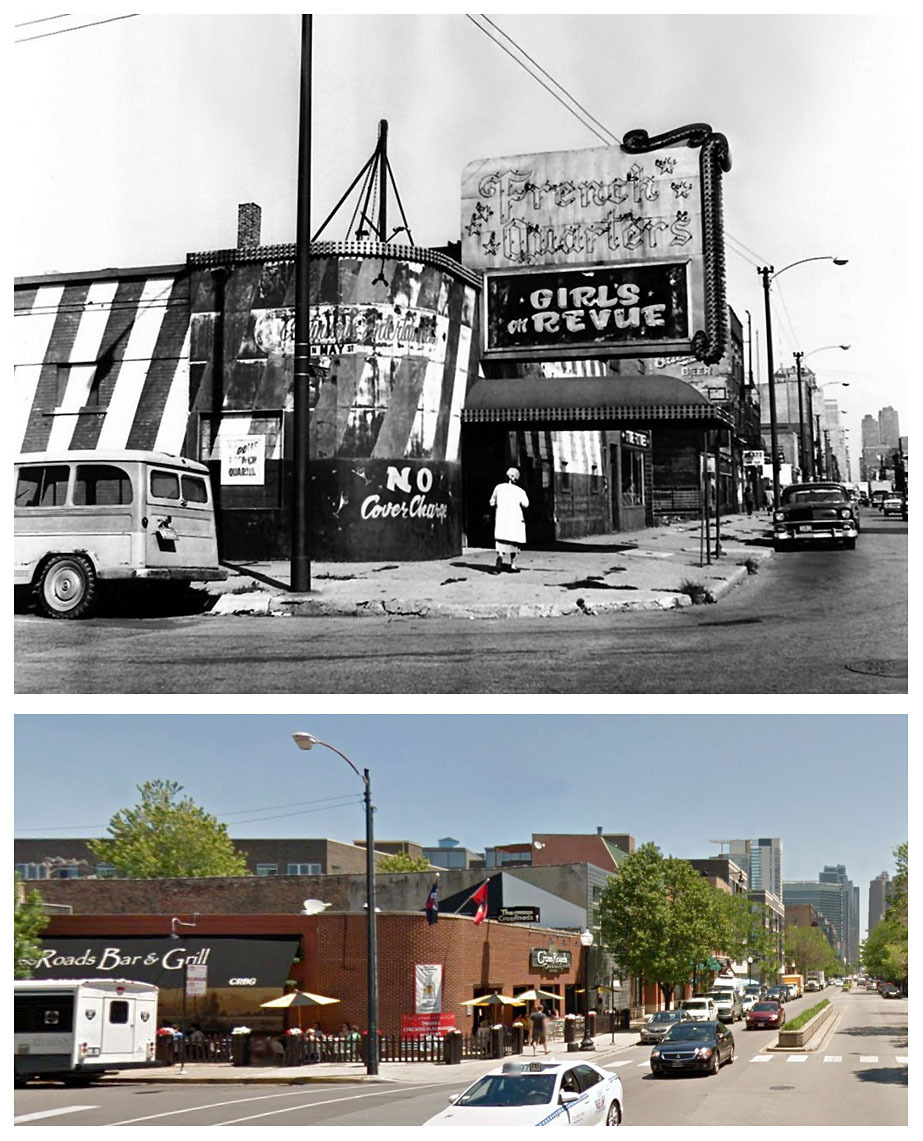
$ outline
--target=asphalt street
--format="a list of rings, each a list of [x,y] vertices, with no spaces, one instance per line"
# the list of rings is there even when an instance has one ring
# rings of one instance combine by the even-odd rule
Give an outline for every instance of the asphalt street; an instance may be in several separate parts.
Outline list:
[[[381,618],[122,617],[63,623],[20,613],[15,620],[15,684],[17,693],[272,693],[591,694],[610,693],[901,694],[907,692],[907,523],[865,512],[858,549],[817,548],[782,552],[717,604],[662,612],[629,612],[595,616],[489,620]]]
[[[823,995],[807,995],[785,1007],[790,1017],[826,996],[833,1002],[838,1015],[813,1052],[792,1054],[771,1052],[777,1034],[772,1031],[746,1031],[742,1022],[734,1025],[736,1060],[713,1076],[685,1075],[657,1080],[650,1074],[650,1047],[634,1043],[611,1051],[604,1046],[593,1055],[597,1063],[618,1072],[623,1083],[626,1125],[656,1126],[833,1125],[891,1126],[907,1124],[908,1105],[907,1000],[888,1000],[862,990],[846,994],[830,987]],[[261,1086],[253,1082],[228,1085],[104,1083],[82,1090],[36,1085],[15,1093],[15,1123],[23,1125],[140,1126],[208,1125],[417,1126],[446,1106],[449,1094],[465,1088],[447,1068],[444,1080],[425,1084]]]

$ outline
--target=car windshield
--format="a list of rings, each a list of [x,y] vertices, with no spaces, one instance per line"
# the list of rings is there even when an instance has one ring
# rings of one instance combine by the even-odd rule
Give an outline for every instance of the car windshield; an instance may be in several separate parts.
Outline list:
[[[550,1104],[555,1086],[555,1074],[504,1074],[484,1076],[460,1096],[454,1104],[461,1106],[509,1107]]]
[[[680,1011],[664,1011],[656,1012],[652,1018],[652,1022],[659,1023],[666,1023],[675,1022],[679,1020],[681,1016]]]
[[[668,1033],[665,1039],[666,1042],[687,1041],[705,1041],[714,1037],[714,1031],[706,1024],[691,1022],[682,1022],[674,1026]]]
[[[706,1009],[708,1005],[708,1000],[683,1000],[682,1004],[682,1008],[688,1010],[697,1010]]]
[[[847,497],[841,489],[837,488],[807,488],[784,491],[782,500],[783,504],[788,503],[806,504],[830,502],[845,502]]]
[[[775,1012],[779,1008],[777,1002],[760,1002],[755,1004],[752,1009],[754,1011],[770,1011]]]

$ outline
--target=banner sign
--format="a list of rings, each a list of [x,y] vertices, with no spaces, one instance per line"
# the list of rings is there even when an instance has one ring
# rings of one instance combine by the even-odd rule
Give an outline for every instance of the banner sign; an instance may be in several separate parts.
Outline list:
[[[598,287],[638,284],[613,272],[645,265],[656,272],[634,300],[617,300],[623,316],[603,315],[606,307],[591,302],[504,306],[508,299],[504,290],[484,290],[485,357],[519,356],[523,359],[676,355],[690,353],[705,364],[720,360],[727,339],[721,174],[731,169],[727,139],[700,122],[652,137],[642,130],[628,131],[620,145],[479,159],[467,165],[462,176],[462,263],[490,277],[500,270],[533,271],[568,268],[583,272],[606,267],[612,276],[587,282]],[[544,286],[539,282],[518,287],[527,299]],[[680,311],[672,308],[674,289],[683,302]]]
[[[751,450],[742,452],[743,464],[744,467],[762,467],[765,462],[765,452],[762,450]]]
[[[538,923],[540,920],[540,909],[537,907],[505,907],[500,909],[497,920],[502,923]]]
[[[290,936],[255,936],[247,938],[216,936],[198,936],[183,943],[160,937],[101,938],[99,937],[46,937],[38,956],[30,964],[34,979],[120,978],[152,983],[162,988],[183,988],[186,970],[191,978],[202,978],[205,970],[212,987],[281,987],[290,973],[293,958],[297,951],[299,938]]]
[[[420,1014],[437,1014],[441,1012],[442,1006],[442,992],[443,970],[442,964],[416,964],[414,968],[415,986],[415,1013]]]
[[[401,1015],[401,1036],[414,1036],[434,1034],[445,1034],[448,1030],[456,1028],[455,1015],[450,1013],[418,1014],[411,1015]]]
[[[567,950],[560,950],[544,948],[532,948],[530,955],[530,965],[541,969],[545,973],[564,972],[571,970],[571,952]]]
[[[488,274],[486,280],[486,350],[519,354],[524,350],[622,345],[647,346],[651,341],[672,342],[690,339],[687,266],[685,262],[578,270],[561,270]]]

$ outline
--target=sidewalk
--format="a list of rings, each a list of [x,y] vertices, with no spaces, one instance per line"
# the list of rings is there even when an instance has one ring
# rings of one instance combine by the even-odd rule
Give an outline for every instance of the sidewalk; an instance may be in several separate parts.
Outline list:
[[[690,520],[631,533],[611,534],[560,542],[543,549],[524,548],[517,561],[521,573],[494,573],[495,551],[484,548],[466,548],[460,556],[443,560],[397,563],[312,563],[310,593],[291,593],[288,562],[226,564],[231,572],[226,582],[206,584],[206,590],[216,598],[210,614],[258,614],[295,617],[354,616],[452,617],[469,619],[551,617],[630,610],[671,609],[692,604],[696,586],[701,601],[715,602],[772,556],[769,518],[764,514],[736,514],[721,520],[721,555],[715,558],[713,533],[711,565],[703,565],[700,523]]]
[[[534,1058],[528,1047],[522,1055],[507,1055],[504,1060],[486,1059],[466,1060],[457,1065],[427,1062],[381,1062],[377,1076],[366,1075],[364,1063],[324,1063],[300,1066],[235,1066],[229,1063],[189,1062],[181,1075],[179,1065],[126,1070],[102,1079],[105,1084],[156,1083],[265,1084],[358,1083],[402,1082],[417,1084],[443,1084],[461,1087],[507,1061],[530,1061]],[[604,1058],[638,1042],[638,1029],[601,1033],[594,1037],[595,1050],[584,1055],[591,1060]],[[577,1058],[576,1052],[569,1055],[563,1042],[551,1045],[547,1059]],[[547,1057],[540,1052],[538,1060]]]

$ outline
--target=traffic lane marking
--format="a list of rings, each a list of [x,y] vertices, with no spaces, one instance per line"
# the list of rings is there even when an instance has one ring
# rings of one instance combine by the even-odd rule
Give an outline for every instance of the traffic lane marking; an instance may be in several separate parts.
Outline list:
[[[309,1103],[304,1105],[287,1107],[267,1112],[214,1123],[218,1126],[233,1125],[283,1113],[295,1111],[301,1109],[310,1109],[316,1106],[322,1106],[383,1095],[388,1093],[401,1092],[411,1088],[416,1089],[433,1088],[444,1083],[430,1083],[426,1085],[404,1086],[401,1091],[389,1090],[353,1095]]]
[[[761,1062],[763,1063],[772,1061],[772,1056],[768,1055],[756,1055],[750,1059],[750,1062]]]
[[[793,1055],[786,1058],[787,1063],[805,1063],[808,1059],[807,1055]]]
[[[321,1091],[309,1091],[301,1087],[299,1090],[256,1095],[203,1104],[109,1123],[109,1127],[132,1124],[140,1122],[191,1113],[209,1109],[268,1100],[275,1098],[303,1097],[310,1092],[323,1092]],[[416,1086],[402,1085],[396,1088],[403,1090],[410,1088],[430,1088],[434,1085],[443,1083],[430,1083],[424,1086]],[[380,1092],[394,1092],[394,1089]],[[325,1104],[320,1102],[307,1104]]]
[[[57,1116],[77,1112],[99,1108],[98,1106],[82,1105],[74,1105],[16,1116],[12,1119],[15,1124]]]
[[[877,1063],[879,1059],[877,1055],[862,1055],[859,1059],[859,1063]]]
[[[842,1056],[825,1056],[823,1060],[825,1064],[826,1063],[842,1063]]]

